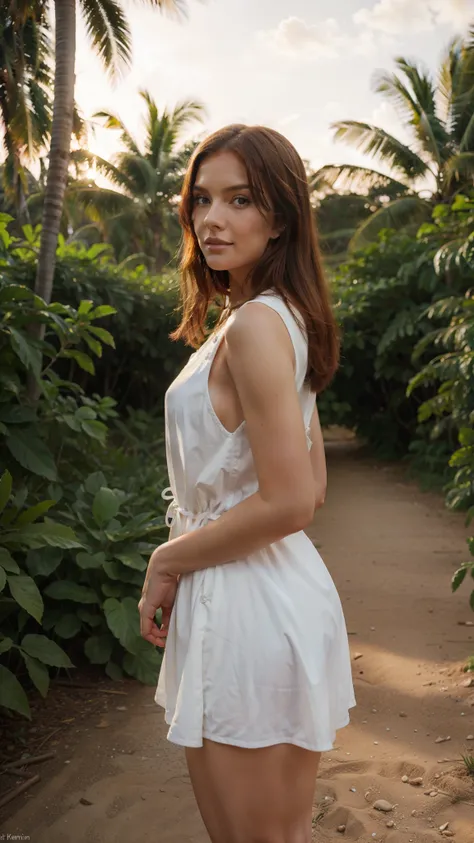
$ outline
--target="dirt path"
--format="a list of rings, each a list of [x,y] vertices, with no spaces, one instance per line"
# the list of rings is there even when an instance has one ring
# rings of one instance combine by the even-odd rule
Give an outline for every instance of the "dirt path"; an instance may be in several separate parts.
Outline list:
[[[314,840],[386,841],[390,843],[428,843],[454,833],[455,843],[474,843],[474,779],[464,775],[460,755],[474,750],[474,690],[462,686],[461,664],[474,650],[474,627],[461,624],[472,620],[465,587],[452,596],[449,581],[457,562],[466,557],[464,518],[446,511],[440,498],[404,481],[402,471],[377,465],[349,445],[329,445],[330,488],[326,504],[310,531],[335,581],[344,606],[353,657],[354,678],[358,705],[352,712],[352,724],[338,734],[335,750],[324,754],[315,799]],[[36,843],[145,843],[208,843],[195,805],[181,750],[166,742],[162,711],[153,704],[153,689],[127,684],[127,697],[108,696],[108,712],[96,715],[58,742],[58,758],[41,765],[42,782],[15,800],[0,827],[4,834],[17,834]],[[388,815],[373,809],[372,803],[381,797],[396,806]],[[404,775],[423,778],[420,787],[401,782]],[[436,744],[436,738],[449,736],[451,740]],[[446,835],[438,827],[449,822]]]

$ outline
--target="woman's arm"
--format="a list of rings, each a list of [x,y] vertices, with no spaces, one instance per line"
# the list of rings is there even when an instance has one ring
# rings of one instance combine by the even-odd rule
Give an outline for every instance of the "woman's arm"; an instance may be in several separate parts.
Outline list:
[[[238,311],[225,336],[225,344],[227,363],[236,387],[246,423],[246,431],[252,451],[258,479],[258,491],[199,529],[182,535],[159,547],[149,561],[161,573],[179,575],[229,562],[241,558],[309,525],[314,515],[315,499],[315,482],[306,440],[304,422],[294,378],[294,349],[287,330],[280,316],[264,304],[255,302]]]
[[[317,406],[315,406],[311,420],[310,427],[310,435],[312,443],[310,454],[314,479],[315,499],[314,512],[324,504],[327,485],[327,473],[325,453],[323,438]]]

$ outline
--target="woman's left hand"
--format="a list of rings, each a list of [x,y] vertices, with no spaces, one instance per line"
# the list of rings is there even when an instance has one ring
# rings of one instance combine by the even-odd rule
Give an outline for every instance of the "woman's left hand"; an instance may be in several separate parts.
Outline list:
[[[175,601],[178,585],[178,577],[159,571],[154,561],[154,553],[149,561],[141,598],[138,604],[140,619],[140,633],[143,638],[156,646],[164,647],[166,642],[172,609]],[[156,623],[155,616],[158,608],[162,608],[162,622],[159,629]]]

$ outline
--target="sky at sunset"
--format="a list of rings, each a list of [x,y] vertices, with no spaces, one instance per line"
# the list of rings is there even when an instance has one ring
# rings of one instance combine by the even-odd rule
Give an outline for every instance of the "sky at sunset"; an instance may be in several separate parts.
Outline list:
[[[394,111],[373,90],[374,76],[379,69],[393,70],[395,55],[417,60],[435,71],[448,43],[457,34],[466,32],[469,21],[474,22],[474,0],[188,0],[188,18],[179,23],[137,2],[125,2],[133,37],[133,65],[121,80],[111,85],[88,45],[83,27],[79,22],[76,73],[76,99],[86,119],[102,108],[117,113],[140,142],[143,111],[138,91],[144,87],[153,95],[159,106],[172,108],[180,99],[197,99],[206,106],[207,114],[204,125],[188,132],[188,137],[208,132],[231,122],[263,123],[284,133],[313,166],[346,161],[365,164],[361,155],[332,140],[331,122],[342,118],[373,122],[406,140]],[[118,148],[118,132],[101,129],[98,120],[88,146],[100,155],[109,158]]]

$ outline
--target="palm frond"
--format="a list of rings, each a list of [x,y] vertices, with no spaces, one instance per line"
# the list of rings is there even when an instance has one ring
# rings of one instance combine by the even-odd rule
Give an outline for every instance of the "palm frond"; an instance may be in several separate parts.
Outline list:
[[[416,67],[409,64],[400,58],[398,63],[412,84],[416,106],[411,122],[421,147],[439,168],[444,160],[448,158],[451,152],[451,139],[449,128],[438,116],[436,105],[436,88],[429,74],[420,72]]]
[[[335,140],[340,140],[354,146],[365,154],[378,158],[393,169],[402,173],[410,180],[427,174],[431,170],[417,153],[393,136],[378,127],[369,124],[356,121],[338,121],[331,126],[335,129]]]
[[[380,231],[386,228],[392,228],[398,230],[414,224],[418,225],[431,218],[432,207],[430,202],[421,199],[417,196],[407,196],[395,200],[371,215],[357,230],[349,245],[351,251],[362,248],[375,241]]]
[[[470,119],[465,129],[462,137],[460,143],[459,148],[461,152],[474,151],[474,110]]]
[[[118,76],[123,69],[131,64],[131,35],[127,19],[122,8],[122,3],[117,0],[80,0],[80,6],[84,19],[86,30],[94,48],[102,61],[106,69],[112,77]]]
[[[157,172],[152,163],[148,159],[141,155],[137,156],[127,152],[117,154],[117,169],[126,180],[131,194],[137,200],[151,200],[156,194],[158,186]]]
[[[156,102],[149,92],[141,89],[140,95],[145,102],[147,108],[146,123],[146,154],[153,162],[155,167],[160,167],[160,158],[164,155],[169,155],[173,153],[181,132],[190,123],[194,121],[202,122],[206,110],[202,103],[195,101],[180,101],[170,113],[166,108],[160,115]]]
[[[76,242],[83,243],[88,247],[89,247],[95,244],[104,242],[104,235],[101,224],[98,222],[90,222],[80,226],[74,230],[67,240],[68,243]],[[111,245],[109,250],[113,251]]]
[[[378,171],[354,165],[345,164],[343,165],[327,165],[312,173],[309,180],[309,187],[311,191],[323,190],[328,187],[342,189],[354,189],[358,191],[386,187],[394,190],[398,193],[406,193],[411,189],[408,185]]]
[[[459,143],[464,134],[473,112],[474,108],[474,28],[470,29],[470,40],[466,38],[461,47],[459,61],[452,93],[452,132],[455,140]]]
[[[121,142],[128,150],[134,154],[140,155],[141,153],[135,141],[128,131],[122,120],[116,115],[110,112],[104,110],[93,113],[93,119],[99,118],[105,120],[104,128],[113,129],[118,129],[121,133]]]
[[[112,163],[101,157],[84,149],[71,151],[71,161],[78,164],[85,163],[96,167],[97,171],[107,178],[111,182],[119,188],[131,194],[133,193],[133,185],[129,180],[124,172]]]
[[[403,120],[411,120],[417,112],[417,104],[412,94],[396,74],[383,71],[374,73],[374,92],[383,94],[395,107],[401,113]]]
[[[37,80],[31,79],[28,85],[28,97],[31,105],[33,142],[36,151],[46,142],[50,131],[52,116],[52,109],[51,96]]]
[[[456,37],[450,43],[444,58],[441,63],[438,75],[438,93],[440,98],[441,112],[441,116],[450,132],[452,128],[452,114],[453,96],[458,84],[458,78],[460,69],[462,41],[460,37]]]
[[[466,180],[471,188],[474,181],[474,152],[462,152],[456,155],[453,155],[445,165],[446,179],[449,186],[454,180],[462,182]]]
[[[186,0],[139,0],[142,4],[154,7],[173,18],[179,19],[186,18],[188,13]]]
[[[196,121],[202,123],[206,115],[206,109],[203,103],[199,101],[189,100],[184,100],[177,104],[171,113],[170,118],[170,122],[172,126],[175,139],[180,132],[190,123]]]
[[[411,85],[413,93],[413,99],[417,107],[421,107],[422,110],[431,115],[436,115],[436,93],[433,81],[429,73],[426,69],[422,69],[411,63],[402,57],[400,57],[395,60],[399,68]]]
[[[90,218],[97,221],[106,220],[117,215],[122,213],[129,208],[133,200],[124,194],[113,190],[109,190],[95,186],[83,185],[80,182],[73,185],[68,188],[68,194],[74,198],[87,213]]]

